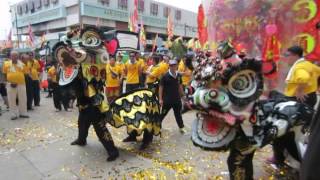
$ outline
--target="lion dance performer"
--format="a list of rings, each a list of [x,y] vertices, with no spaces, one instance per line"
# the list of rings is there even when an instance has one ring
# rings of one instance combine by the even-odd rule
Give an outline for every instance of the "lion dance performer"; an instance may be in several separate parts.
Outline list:
[[[195,145],[207,150],[230,150],[229,156],[227,162],[231,179],[237,179],[244,180],[253,179],[253,167],[252,162],[255,150],[269,144],[274,140],[287,134],[292,133],[297,137],[302,137],[302,129],[304,124],[308,121],[312,119],[313,113],[312,108],[298,102],[278,93],[272,93],[268,100],[259,100],[259,96],[262,94],[263,86],[263,79],[261,61],[246,58],[241,59],[237,56],[233,47],[229,42],[223,42],[217,47],[218,57],[214,58],[200,59],[196,68],[193,74],[193,86],[189,92],[189,99],[185,106],[198,110],[197,118],[194,122],[192,128],[192,140]],[[289,154],[298,161],[301,161],[302,155],[296,150],[288,150]]]
[[[101,32],[94,28],[87,28],[81,31],[80,37],[77,32],[69,33],[67,38],[63,41],[56,44],[54,48],[54,56],[63,66],[60,72],[59,85],[67,91],[75,92],[79,109],[78,126],[79,131],[78,138],[70,144],[83,146],[87,144],[86,139],[88,135],[88,129],[92,123],[99,139],[109,154],[108,161],[114,160],[119,156],[119,152],[115,146],[111,135],[106,126],[106,122],[117,128],[126,125],[128,134],[134,131],[139,135],[146,132],[152,135],[159,135],[161,127],[160,114],[160,110],[156,95],[150,90],[141,89],[124,94],[117,98],[109,105],[104,96],[104,87],[106,76],[106,67],[109,59],[109,55],[115,55],[117,51],[137,51],[139,44],[137,34],[123,31],[119,31]],[[130,41],[135,43],[126,43]],[[148,140],[147,144],[151,143]]]

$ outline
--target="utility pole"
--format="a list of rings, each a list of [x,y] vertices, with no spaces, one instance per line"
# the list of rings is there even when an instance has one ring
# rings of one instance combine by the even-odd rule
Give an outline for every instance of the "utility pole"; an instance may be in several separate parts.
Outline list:
[[[83,26],[82,18],[81,11],[81,4],[82,6],[81,1],[82,0],[78,0],[79,12],[79,22],[80,30],[82,30]]]

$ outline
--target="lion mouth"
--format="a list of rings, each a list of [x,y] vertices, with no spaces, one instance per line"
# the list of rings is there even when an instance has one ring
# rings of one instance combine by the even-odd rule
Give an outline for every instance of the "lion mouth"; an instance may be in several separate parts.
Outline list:
[[[211,110],[210,109],[209,114],[213,120],[214,121],[221,121],[226,123],[230,125],[231,126],[233,126],[236,122],[236,117],[233,115],[229,113],[222,113],[217,111]]]
[[[235,130],[230,124],[230,123],[235,122],[235,117],[230,114],[226,113],[222,113],[214,112],[213,111],[207,115],[199,115],[197,119],[194,123],[193,126],[193,130],[192,139],[195,144],[202,147],[206,149],[220,149],[226,147],[231,141],[234,138],[235,134]]]

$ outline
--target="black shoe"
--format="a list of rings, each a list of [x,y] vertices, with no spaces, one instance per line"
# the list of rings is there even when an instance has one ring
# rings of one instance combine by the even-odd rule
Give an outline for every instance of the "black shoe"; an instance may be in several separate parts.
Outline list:
[[[145,143],[146,142],[142,143],[142,144],[139,149],[140,150],[144,150],[148,147],[151,142],[147,142]]]
[[[137,141],[136,137],[133,137],[129,136],[122,141],[124,142],[136,142]]]
[[[76,145],[83,146],[87,145],[86,139],[85,141],[81,141],[78,139],[77,139],[70,144],[72,145]]]
[[[39,104],[34,105],[39,107],[41,105]]]
[[[35,109],[31,108],[27,108],[28,111],[33,111]]]
[[[116,160],[119,156],[119,152],[115,153],[115,154],[108,157],[107,160],[109,162]]]
[[[16,115],[15,117],[11,117],[11,120],[17,120],[18,118]]]
[[[18,117],[23,118],[29,118],[29,116],[25,115],[21,115]]]

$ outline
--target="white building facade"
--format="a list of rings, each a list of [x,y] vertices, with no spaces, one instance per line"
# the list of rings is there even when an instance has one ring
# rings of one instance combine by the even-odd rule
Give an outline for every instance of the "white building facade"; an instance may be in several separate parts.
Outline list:
[[[133,0],[25,0],[11,6],[11,14],[13,27],[17,28],[19,36],[28,34],[28,26],[30,24],[35,35],[40,36],[45,33],[46,35],[46,39],[58,39],[59,35],[73,28],[78,27],[82,24],[84,26],[96,26],[98,22],[100,28],[107,30],[117,29],[120,30],[128,30],[128,21],[130,14],[133,10]],[[155,1],[151,0],[138,0],[139,22],[143,21],[147,37],[148,42],[154,39],[155,35],[158,33],[161,38],[166,39],[167,35],[167,18],[170,13],[174,23],[174,35],[189,38],[196,37],[197,29],[197,14],[193,12],[185,10]]]

